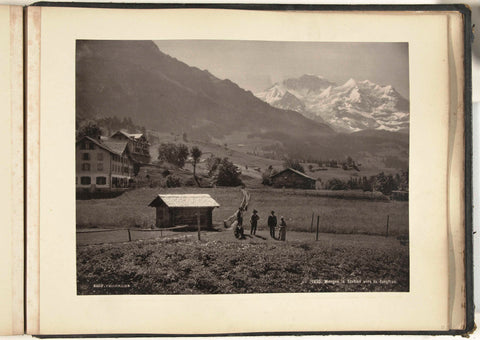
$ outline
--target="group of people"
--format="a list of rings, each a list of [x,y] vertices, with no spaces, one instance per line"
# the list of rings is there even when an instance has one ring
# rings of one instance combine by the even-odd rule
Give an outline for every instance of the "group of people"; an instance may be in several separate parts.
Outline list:
[[[282,241],[286,241],[286,229],[287,225],[283,216],[280,217],[280,224],[278,224],[277,217],[274,211],[270,211],[272,212],[268,218],[267,224],[270,231],[270,235],[273,239],[277,239]],[[239,208],[236,218],[237,220],[237,225],[235,229],[235,236],[238,238],[245,238],[243,224],[243,209]],[[256,235],[258,221],[260,218],[257,210],[253,210],[252,215],[250,219],[250,224],[251,226],[250,231],[250,235]],[[277,238],[276,231],[277,227],[279,231]]]

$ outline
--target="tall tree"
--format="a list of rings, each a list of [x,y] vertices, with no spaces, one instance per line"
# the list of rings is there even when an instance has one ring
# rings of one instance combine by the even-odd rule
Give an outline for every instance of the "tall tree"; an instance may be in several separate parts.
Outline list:
[[[85,135],[94,139],[99,139],[102,134],[102,130],[100,128],[96,123],[92,122],[88,122],[87,124],[79,128],[77,136],[78,139],[83,138]]]
[[[200,184],[196,176],[196,166],[199,161],[202,154],[202,151],[196,146],[195,146],[191,148],[190,153],[191,156],[193,160],[193,173],[194,179],[196,182],[199,187],[200,185]]]
[[[158,159],[164,161],[166,161],[177,166],[181,168],[185,165],[185,161],[189,154],[187,145],[181,144],[177,145],[173,143],[161,143],[158,149],[159,154]]]

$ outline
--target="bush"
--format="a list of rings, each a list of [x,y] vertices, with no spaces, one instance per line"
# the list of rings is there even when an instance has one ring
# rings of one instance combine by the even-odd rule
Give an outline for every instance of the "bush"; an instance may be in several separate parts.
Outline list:
[[[208,171],[208,176],[211,177],[215,174],[221,161],[221,158],[211,155],[206,161],[206,163]]]
[[[367,177],[365,176],[360,178],[357,174],[353,174],[348,181],[343,181],[339,179],[335,179],[329,180],[325,187],[326,189],[333,190],[352,190],[361,189],[364,191],[378,191],[385,195],[391,195],[393,190],[408,190],[408,172],[403,172],[394,176],[384,174],[383,172],[373,176]]]
[[[374,187],[376,190],[381,192],[386,195],[390,195],[391,194],[393,190],[397,190],[398,189],[398,185],[395,181],[392,175],[386,175],[382,172],[376,176],[376,179]]]
[[[327,189],[332,190],[347,190],[348,188],[346,184],[342,181],[339,179],[335,178],[330,180],[327,182]]]
[[[169,175],[166,180],[166,186],[170,188],[175,187],[179,187],[181,186],[181,182],[179,178],[177,176],[173,175]]]
[[[218,172],[216,182],[217,185],[224,186],[238,186],[243,184],[240,178],[241,173],[237,167],[233,163],[228,160],[228,158],[223,158],[218,167]]]
[[[193,180],[195,179],[189,178],[186,181],[185,179],[184,185],[187,186],[196,186],[196,182]]]

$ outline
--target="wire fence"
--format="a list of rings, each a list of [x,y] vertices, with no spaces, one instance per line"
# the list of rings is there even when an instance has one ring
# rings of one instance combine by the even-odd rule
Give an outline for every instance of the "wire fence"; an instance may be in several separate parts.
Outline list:
[[[183,225],[169,228],[155,229],[148,229],[126,228],[112,229],[90,230],[81,230],[76,232],[76,239],[77,245],[88,245],[108,243],[114,243],[129,242],[133,241],[163,238],[175,236],[179,236],[174,230],[186,229],[189,226]]]

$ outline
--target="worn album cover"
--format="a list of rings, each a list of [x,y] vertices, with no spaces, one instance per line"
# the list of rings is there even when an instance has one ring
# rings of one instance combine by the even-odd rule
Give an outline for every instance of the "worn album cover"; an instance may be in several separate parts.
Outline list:
[[[462,286],[451,282],[462,275],[461,257],[448,257],[461,251],[461,206],[448,200],[461,192],[461,140],[463,111],[452,114],[461,90],[461,15],[440,12],[336,11],[292,11],[201,8],[124,9],[31,7],[28,11],[28,75],[37,81],[29,81],[28,140],[32,157],[29,192],[40,204],[29,205],[27,301],[28,332],[36,334],[217,334],[280,332],[446,330],[462,326]]]

